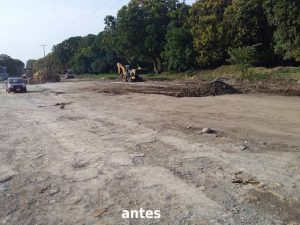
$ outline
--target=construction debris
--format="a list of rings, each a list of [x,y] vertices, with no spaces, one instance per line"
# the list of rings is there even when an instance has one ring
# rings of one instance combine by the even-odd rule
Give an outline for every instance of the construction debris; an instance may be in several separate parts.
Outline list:
[[[210,128],[203,128],[201,131],[201,133],[206,134],[211,134],[216,132]]]
[[[248,146],[243,144],[241,147],[242,152],[243,151],[249,149],[249,147]]]
[[[260,184],[260,182],[254,178],[252,177],[246,177],[246,175],[244,175],[242,171],[239,171],[233,174],[235,175],[233,179],[232,178],[232,183],[241,184],[245,185],[250,184],[256,185]]]
[[[72,104],[72,102],[67,102],[69,103],[57,103],[52,106],[56,106],[67,105]]]
[[[196,87],[186,88],[182,88],[176,95],[176,97],[195,97],[214,96],[228,94],[235,94],[239,93],[239,91],[231,86],[221,81],[214,81],[216,82],[208,83],[202,83],[200,86]]]

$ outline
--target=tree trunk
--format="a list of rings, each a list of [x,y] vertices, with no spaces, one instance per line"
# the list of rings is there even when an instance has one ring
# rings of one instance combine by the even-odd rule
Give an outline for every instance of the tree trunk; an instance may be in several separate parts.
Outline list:
[[[155,74],[158,74],[157,66],[156,65],[156,61],[154,60],[152,61],[153,65],[153,70]]]
[[[157,74],[161,73],[162,71],[162,66],[161,59],[158,57],[157,57],[153,59],[154,72]]]

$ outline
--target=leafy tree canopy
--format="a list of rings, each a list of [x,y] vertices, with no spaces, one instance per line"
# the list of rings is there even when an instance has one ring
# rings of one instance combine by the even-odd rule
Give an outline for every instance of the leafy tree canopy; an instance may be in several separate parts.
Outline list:
[[[7,72],[12,76],[18,76],[22,75],[25,64],[20,60],[18,59],[14,59],[7,55],[3,54],[1,54],[0,57],[0,65],[6,67],[7,67]]]

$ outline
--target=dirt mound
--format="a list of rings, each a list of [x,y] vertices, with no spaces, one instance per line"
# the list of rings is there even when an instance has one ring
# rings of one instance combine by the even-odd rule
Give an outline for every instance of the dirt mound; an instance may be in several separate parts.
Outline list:
[[[133,84],[135,85],[130,84],[130,85],[123,83],[111,83],[111,85],[106,85],[99,90],[99,88],[92,89],[101,93],[109,95],[119,95],[131,93],[154,94],[164,95],[176,97],[200,97],[221,95],[228,94],[235,94],[240,92],[233,87],[221,81],[215,81],[209,83],[205,82],[189,84],[185,83],[163,83],[163,85],[154,84],[146,85],[141,85]]]
[[[217,81],[210,83],[206,83],[200,84],[202,85],[198,87],[186,88],[181,89],[176,95],[176,97],[197,97],[212,96],[228,94],[234,94],[239,93],[239,91],[231,86],[221,81]]]

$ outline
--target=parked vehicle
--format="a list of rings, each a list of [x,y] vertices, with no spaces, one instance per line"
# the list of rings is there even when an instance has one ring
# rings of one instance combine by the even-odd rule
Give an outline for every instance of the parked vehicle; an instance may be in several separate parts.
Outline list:
[[[30,84],[40,84],[48,82],[60,82],[60,76],[53,70],[52,65],[48,64],[44,64],[43,66],[42,64],[39,70],[39,71],[33,74],[33,72],[31,68],[30,69],[28,72],[29,74],[26,75],[27,80],[28,79],[27,83]]]
[[[74,79],[75,78],[75,74],[71,71],[73,70],[71,70],[70,69],[66,71],[65,75],[65,79]]]
[[[23,79],[22,79],[18,77],[11,77],[7,79],[6,88],[6,92],[10,93],[11,92],[27,92],[27,89],[26,84]]]

